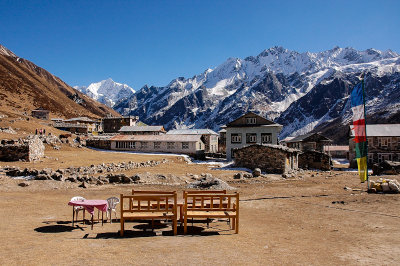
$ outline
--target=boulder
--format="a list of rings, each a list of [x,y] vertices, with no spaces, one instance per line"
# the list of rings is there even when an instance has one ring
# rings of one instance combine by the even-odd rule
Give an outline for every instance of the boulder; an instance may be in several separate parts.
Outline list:
[[[236,179],[243,179],[244,176],[243,173],[238,173],[236,174],[235,174],[233,178]]]
[[[253,173],[253,177],[257,177],[261,176],[261,169],[260,168],[256,168],[254,169],[252,175]]]

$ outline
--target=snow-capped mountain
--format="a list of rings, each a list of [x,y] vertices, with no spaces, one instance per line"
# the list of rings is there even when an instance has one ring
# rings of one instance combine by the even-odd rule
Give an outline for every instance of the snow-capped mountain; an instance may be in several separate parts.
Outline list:
[[[279,47],[274,47],[264,51],[257,56],[251,56],[244,59],[230,58],[222,64],[214,69],[208,69],[202,73],[191,78],[177,78],[164,87],[145,86],[131,97],[116,104],[113,109],[125,114],[139,115],[144,122],[150,124],[163,124],[166,128],[193,127],[200,128],[207,127],[216,130],[223,125],[248,111],[253,111],[270,119],[274,119],[285,126],[280,137],[308,132],[321,125],[330,121],[343,112],[349,117],[348,112],[347,97],[353,85],[358,81],[357,77],[363,72],[367,73],[366,78],[366,88],[379,92],[398,91],[396,80],[400,71],[400,59],[399,54],[389,50],[385,52],[373,49],[361,51],[351,48],[342,48],[336,47],[327,51],[316,53],[300,53]],[[378,92],[370,102],[381,102],[382,95]],[[390,99],[393,104],[400,103],[399,97]],[[370,87],[368,81],[375,81],[374,88]],[[388,106],[382,103],[381,108]],[[332,110],[338,111],[333,115]]]
[[[116,102],[121,101],[119,100],[127,99],[133,96],[136,91],[127,85],[115,82],[110,78],[105,80],[95,83],[93,83],[86,87],[84,86],[74,86],[74,88],[78,90],[92,98],[110,107],[114,106]]]

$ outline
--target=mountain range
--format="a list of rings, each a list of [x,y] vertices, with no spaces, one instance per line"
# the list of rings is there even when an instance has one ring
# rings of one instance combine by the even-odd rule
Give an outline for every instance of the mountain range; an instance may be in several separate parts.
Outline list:
[[[249,111],[255,112],[284,126],[280,138],[302,134],[312,131],[318,131],[333,139],[335,143],[347,143],[346,136],[351,117],[348,95],[358,81],[361,74],[365,74],[365,86],[367,97],[367,121],[383,123],[400,122],[399,112],[400,98],[399,82],[400,74],[400,55],[390,50],[382,51],[374,49],[359,51],[351,47],[343,48],[336,47],[330,50],[316,53],[291,51],[282,47],[272,47],[255,56],[250,56],[243,59],[237,58],[230,58],[214,69],[207,69],[202,73],[189,78],[176,78],[164,87],[145,86],[130,97],[117,100],[113,108],[122,114],[138,115],[146,124],[161,125],[168,129],[177,128],[209,128],[217,130],[223,125]]]
[[[125,84],[117,83],[110,78],[96,83],[92,83],[88,86],[74,86],[74,88],[87,95],[101,103],[102,103],[112,108],[118,100],[119,101],[132,97],[135,92],[132,88]]]

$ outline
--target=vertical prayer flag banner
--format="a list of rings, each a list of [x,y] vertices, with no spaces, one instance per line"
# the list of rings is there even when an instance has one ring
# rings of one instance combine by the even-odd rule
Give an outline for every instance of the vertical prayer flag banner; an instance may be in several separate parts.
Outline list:
[[[351,99],[351,106],[353,113],[353,121],[355,140],[355,146],[356,158],[358,166],[358,172],[362,183],[367,180],[367,140],[366,133],[365,112],[363,82],[360,82],[354,87],[350,97]]]

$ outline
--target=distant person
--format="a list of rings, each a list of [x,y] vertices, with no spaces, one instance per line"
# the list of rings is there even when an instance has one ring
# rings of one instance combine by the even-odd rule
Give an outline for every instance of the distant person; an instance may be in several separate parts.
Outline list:
[[[36,136],[38,133],[38,129],[36,127],[35,134]]]
[[[44,128],[43,130],[43,135],[47,134],[46,133],[46,130]]]

